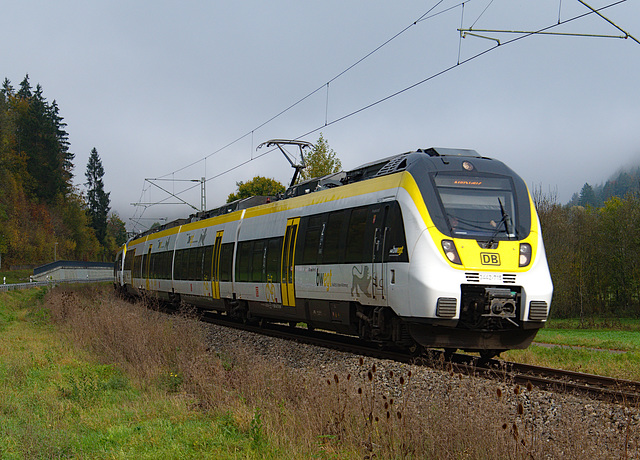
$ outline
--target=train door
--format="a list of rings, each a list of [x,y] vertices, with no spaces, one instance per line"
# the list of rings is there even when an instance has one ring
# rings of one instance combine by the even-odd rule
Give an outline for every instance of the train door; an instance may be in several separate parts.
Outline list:
[[[135,248],[131,250],[127,250],[125,257],[123,276],[123,280],[124,284],[133,284],[134,270],[133,272],[136,249]]]
[[[386,222],[389,209],[389,205],[381,205],[370,208],[368,221],[372,228],[372,240],[371,252],[372,296],[375,299],[380,300],[385,298],[385,285],[386,281],[385,268],[383,262],[384,248],[386,233]]]
[[[282,302],[283,306],[295,307],[295,269],[294,265],[295,249],[300,218],[287,219],[287,225],[282,249],[281,268],[281,280]]]
[[[212,291],[214,299],[220,299],[220,257],[223,231],[219,231],[216,233],[216,237],[214,245],[212,263],[213,263],[212,272]]]
[[[148,252],[145,260],[144,271],[144,277],[146,280],[146,290],[150,290],[150,285],[149,276],[151,253],[152,249],[152,245],[149,245]]]

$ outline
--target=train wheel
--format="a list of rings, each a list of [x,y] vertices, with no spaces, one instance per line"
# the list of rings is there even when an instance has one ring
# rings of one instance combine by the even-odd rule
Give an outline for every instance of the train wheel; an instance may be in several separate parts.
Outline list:
[[[414,341],[410,346],[407,347],[407,351],[409,352],[410,356],[415,357],[419,356],[425,351],[423,347]]]
[[[504,350],[490,349],[488,350],[484,350],[480,351],[480,361],[483,365],[484,364],[488,363],[491,359],[499,355]]]

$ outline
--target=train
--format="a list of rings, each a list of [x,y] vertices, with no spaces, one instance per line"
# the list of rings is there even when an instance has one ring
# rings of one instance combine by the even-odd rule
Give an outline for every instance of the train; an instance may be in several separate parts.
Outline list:
[[[151,297],[177,305],[183,302],[202,309],[216,311],[238,320],[299,324],[353,336],[382,347],[477,351],[485,359],[507,350],[527,348],[548,318],[553,289],[537,213],[526,183],[504,163],[467,149],[427,148],[394,155],[356,168],[293,184],[280,196],[247,198],[174,221],[133,237],[118,252],[114,269],[114,287],[127,295]]]

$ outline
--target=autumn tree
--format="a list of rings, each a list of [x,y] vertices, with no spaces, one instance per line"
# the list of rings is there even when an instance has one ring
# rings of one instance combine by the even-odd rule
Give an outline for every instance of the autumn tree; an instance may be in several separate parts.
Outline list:
[[[110,238],[112,238],[116,246],[119,247],[125,243],[127,239],[127,233],[125,224],[116,212],[114,212],[108,217],[107,228],[107,233]]]
[[[96,260],[101,257],[105,259],[105,250],[97,240],[95,232],[90,226],[84,197],[72,185],[74,156],[69,150],[68,135],[56,101],[49,103],[44,96],[42,86],[38,84],[34,90],[27,74],[16,89],[6,77],[0,89],[0,252],[4,264],[34,264],[51,262],[56,254],[59,259],[80,260]]]
[[[262,177],[263,176],[255,176],[252,180],[245,182],[240,181],[236,183],[238,189],[237,193],[233,193],[228,196],[227,203],[253,196],[274,196],[285,191],[284,185],[274,179]]]
[[[110,193],[105,192],[103,180],[104,170],[96,148],[94,147],[91,152],[87,166],[85,176],[87,180],[85,184],[87,187],[87,203],[88,207],[87,212],[91,220],[90,225],[94,230],[99,242],[104,245],[107,234],[107,219],[110,208],[110,201],[109,197]]]
[[[321,133],[318,141],[313,148],[310,153],[306,154],[304,159],[306,167],[301,173],[301,180],[308,180],[313,178],[320,177],[340,171],[342,167],[341,162],[334,151],[329,146],[328,142],[326,141]]]

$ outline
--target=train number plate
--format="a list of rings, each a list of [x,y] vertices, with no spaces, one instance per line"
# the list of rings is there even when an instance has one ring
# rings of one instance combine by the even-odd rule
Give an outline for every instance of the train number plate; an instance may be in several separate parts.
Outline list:
[[[500,273],[480,273],[479,278],[481,282],[502,282],[502,274]]]

